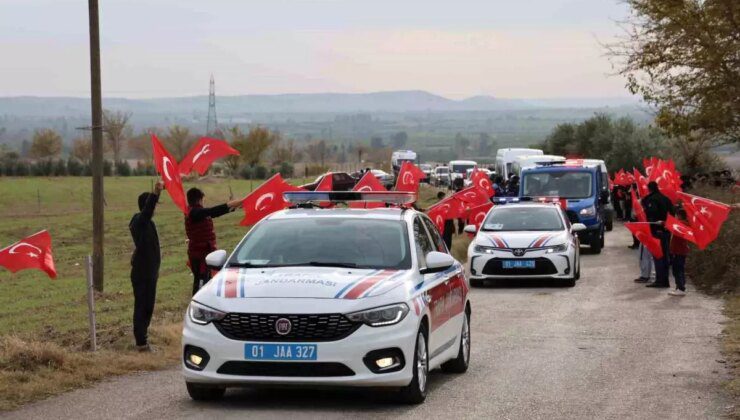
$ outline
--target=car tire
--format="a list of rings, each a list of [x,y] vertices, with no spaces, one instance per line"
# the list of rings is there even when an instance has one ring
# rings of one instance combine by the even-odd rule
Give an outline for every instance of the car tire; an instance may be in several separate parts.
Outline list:
[[[191,398],[196,401],[216,401],[222,398],[225,392],[225,388],[205,385],[188,382],[186,382],[186,385],[188,393]]]
[[[566,287],[574,287],[576,283],[576,281],[575,277],[572,278],[563,280],[563,286]]]
[[[426,326],[422,325],[418,331],[417,335],[412,368],[413,376],[411,382],[406,386],[401,389],[398,396],[401,401],[408,404],[420,404],[426,399],[428,384],[429,366],[427,332]]]
[[[605,224],[605,227],[606,231],[612,231],[613,229],[613,218],[611,217],[609,217]]]
[[[593,254],[600,254],[602,249],[603,243],[603,237],[597,237],[591,241],[591,250]]]
[[[577,280],[579,280],[580,279],[581,271],[580,256],[577,260],[574,279]]]
[[[482,287],[483,285],[483,280],[481,279],[470,279],[470,283],[471,287]]]
[[[448,361],[441,365],[442,370],[447,373],[454,373],[461,374],[466,372],[469,365],[471,344],[470,321],[470,314],[466,311],[463,319],[463,323],[461,331],[461,336],[458,354],[456,358]]]

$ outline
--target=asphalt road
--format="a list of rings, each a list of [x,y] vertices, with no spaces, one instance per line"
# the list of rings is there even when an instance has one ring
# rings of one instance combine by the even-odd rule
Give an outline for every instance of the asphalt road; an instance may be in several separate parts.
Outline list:
[[[719,348],[719,337],[722,327],[721,301],[698,294],[690,286],[687,298],[668,297],[665,290],[648,289],[631,281],[638,273],[636,252],[626,249],[631,239],[621,226],[607,236],[607,246],[601,255],[583,255],[582,277],[575,288],[557,288],[542,284],[519,287],[473,289],[472,358],[469,373],[457,376],[434,372],[430,379],[430,393],[425,404],[417,406],[399,405],[386,396],[365,390],[231,390],[221,403],[194,403],[189,399],[178,370],[131,375],[110,380],[89,389],[80,390],[37,403],[3,416],[12,419],[100,418],[349,418],[393,417],[414,418],[497,418],[518,419],[669,418],[673,419],[718,418],[730,403],[720,390],[726,374]]]

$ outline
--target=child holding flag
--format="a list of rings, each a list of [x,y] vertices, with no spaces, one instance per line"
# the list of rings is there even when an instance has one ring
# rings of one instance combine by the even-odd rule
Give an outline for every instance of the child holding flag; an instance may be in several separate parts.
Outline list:
[[[675,283],[675,289],[668,292],[669,295],[681,297],[686,295],[685,286],[685,265],[687,257],[689,253],[689,248],[687,240],[677,235],[672,235],[670,245],[670,263]],[[679,221],[686,222],[686,213],[682,208],[676,211]]]

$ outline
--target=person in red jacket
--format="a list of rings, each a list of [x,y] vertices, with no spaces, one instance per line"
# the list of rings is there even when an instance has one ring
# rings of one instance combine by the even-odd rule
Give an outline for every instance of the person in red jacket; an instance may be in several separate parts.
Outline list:
[[[199,188],[192,188],[187,191],[187,197],[189,212],[185,219],[185,228],[188,241],[188,255],[190,267],[194,278],[192,294],[196,294],[200,288],[210,280],[210,271],[206,265],[205,259],[208,254],[216,250],[216,236],[212,219],[234,211],[242,205],[242,200],[233,200],[223,204],[208,208],[203,207],[205,195]]]
[[[670,263],[676,287],[675,289],[668,292],[669,295],[674,296],[686,296],[685,285],[685,267],[687,256],[689,253],[688,241],[676,235],[672,235],[669,248],[670,252]],[[677,210],[678,219],[682,221],[686,221],[686,215],[684,209]]]

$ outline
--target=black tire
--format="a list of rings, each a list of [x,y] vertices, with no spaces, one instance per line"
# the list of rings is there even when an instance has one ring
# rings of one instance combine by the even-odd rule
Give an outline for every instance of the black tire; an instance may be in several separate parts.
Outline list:
[[[564,279],[562,283],[564,287],[574,287],[576,283],[576,279],[575,278],[572,278],[568,279]]]
[[[578,256],[575,270],[575,280],[579,280],[580,278],[581,271],[580,262],[580,256],[579,258]]]
[[[413,374],[411,382],[406,386],[400,389],[398,397],[401,401],[408,404],[419,404],[425,401],[427,394],[429,369],[428,348],[428,338],[426,326],[422,325],[418,331],[417,336],[412,368]],[[419,362],[423,358],[423,362]],[[423,373],[423,379],[421,376]]]
[[[591,246],[591,252],[594,254],[600,254],[602,249],[603,243],[603,237],[597,237],[591,241],[590,248]]]
[[[613,229],[613,218],[611,217],[609,217],[605,224],[606,231],[612,231]]]
[[[225,392],[225,388],[186,382],[187,391],[191,398],[196,401],[214,401],[218,400],[222,398]]]
[[[470,279],[470,283],[471,287],[482,287],[483,285],[483,280],[481,279]]]
[[[455,373],[460,374],[465,373],[468,369],[470,357],[471,342],[470,321],[470,315],[466,310],[461,332],[461,339],[457,357],[442,364],[441,367],[444,372],[449,373]]]

